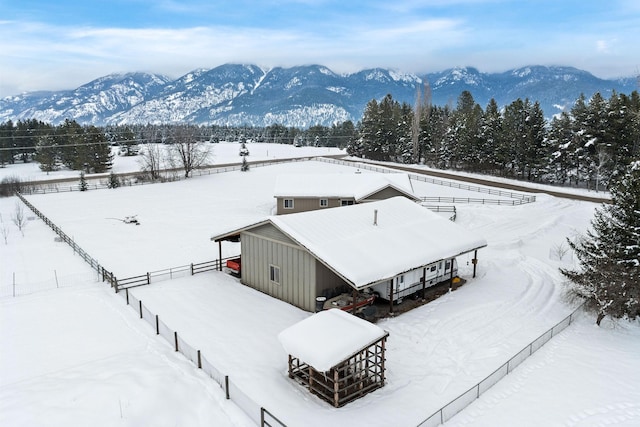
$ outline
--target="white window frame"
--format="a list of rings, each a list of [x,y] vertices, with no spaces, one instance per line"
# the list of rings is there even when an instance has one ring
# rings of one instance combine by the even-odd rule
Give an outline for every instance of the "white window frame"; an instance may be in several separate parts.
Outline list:
[[[354,200],[348,199],[344,199],[342,200],[341,201],[341,206],[350,206],[355,204]]]
[[[280,277],[281,270],[280,272],[280,267],[272,264],[269,264],[269,278],[270,282],[280,285]]]
[[[328,207],[328,199],[326,198],[323,198],[319,199],[319,206],[323,208],[326,207]]]
[[[294,209],[294,199],[292,199],[286,198],[288,199],[283,199],[283,208],[286,209]]]

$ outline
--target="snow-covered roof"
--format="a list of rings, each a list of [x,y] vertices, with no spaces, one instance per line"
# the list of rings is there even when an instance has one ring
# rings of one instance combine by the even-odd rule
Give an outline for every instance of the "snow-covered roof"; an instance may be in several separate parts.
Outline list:
[[[415,198],[412,185],[409,176],[404,173],[391,173],[387,174],[354,172],[356,173],[309,174],[282,174],[277,177],[274,193],[274,197],[316,197],[339,198],[354,198],[357,202],[376,192],[388,187],[392,187],[410,197]]]
[[[286,352],[313,367],[316,371],[325,372],[342,362],[361,350],[373,344],[388,334],[385,330],[371,323],[339,309],[331,309],[314,314],[284,330],[279,334],[278,338]]]
[[[486,240],[476,233],[464,228],[404,197],[399,196],[384,200],[338,208],[304,212],[270,217],[266,220],[213,237],[212,240],[217,240],[269,222],[311,253],[315,257],[356,289],[362,289],[409,271],[444,259],[448,259],[486,246]],[[378,218],[374,226],[374,215]]]

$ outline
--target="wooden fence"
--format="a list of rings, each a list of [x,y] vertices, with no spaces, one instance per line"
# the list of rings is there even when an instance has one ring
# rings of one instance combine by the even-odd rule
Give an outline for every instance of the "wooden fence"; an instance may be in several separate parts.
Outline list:
[[[146,273],[141,275],[118,279],[112,278],[113,282],[111,286],[115,288],[115,292],[119,292],[120,290],[133,288],[141,286],[149,285],[153,282],[164,280],[168,280],[187,275],[193,275],[204,272],[222,269],[228,259],[236,258],[238,256],[233,256],[219,260],[207,261],[199,263],[193,263],[186,265],[164,269]]]

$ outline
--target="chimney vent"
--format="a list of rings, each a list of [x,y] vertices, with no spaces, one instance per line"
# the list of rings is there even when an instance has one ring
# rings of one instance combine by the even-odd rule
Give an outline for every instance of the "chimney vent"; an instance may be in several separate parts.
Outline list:
[[[377,223],[378,211],[376,208],[374,211],[374,218],[373,225],[376,226],[377,226]]]

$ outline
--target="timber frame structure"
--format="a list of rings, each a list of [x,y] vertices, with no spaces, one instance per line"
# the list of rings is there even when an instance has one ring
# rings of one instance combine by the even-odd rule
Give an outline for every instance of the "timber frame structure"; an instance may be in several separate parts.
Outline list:
[[[326,372],[318,371],[298,358],[290,355],[288,361],[288,376],[307,388],[311,392],[335,407],[340,407],[361,397],[385,385],[385,345],[388,333],[379,339],[355,353]]]

